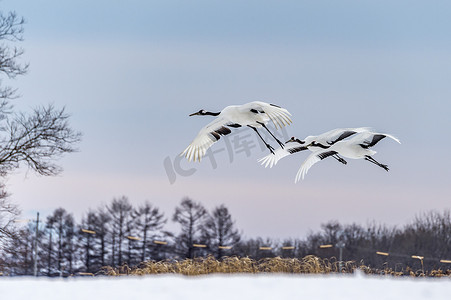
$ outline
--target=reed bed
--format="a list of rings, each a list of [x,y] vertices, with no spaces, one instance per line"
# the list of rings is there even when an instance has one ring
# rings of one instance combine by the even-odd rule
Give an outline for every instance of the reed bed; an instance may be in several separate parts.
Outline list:
[[[112,276],[131,275],[170,274],[194,275],[243,273],[248,274],[276,273],[295,274],[320,274],[343,273],[353,273],[357,270],[360,270],[366,274],[371,274],[397,276],[410,276],[417,277],[421,276],[434,277],[451,277],[451,270],[435,270],[426,273],[420,270],[415,270],[408,268],[398,271],[388,268],[379,269],[366,266],[362,262],[358,263],[351,261],[342,262],[340,271],[340,264],[335,258],[325,259],[310,255],[301,259],[293,258],[283,258],[279,257],[256,260],[246,257],[224,257],[218,260],[211,256],[180,260],[146,261],[135,267],[130,267],[126,265],[117,268],[105,267],[101,272],[101,274]]]

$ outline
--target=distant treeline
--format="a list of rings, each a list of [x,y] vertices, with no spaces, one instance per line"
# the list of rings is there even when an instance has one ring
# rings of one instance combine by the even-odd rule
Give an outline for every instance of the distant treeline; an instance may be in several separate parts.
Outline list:
[[[381,225],[375,223],[362,226],[357,224],[345,225],[332,221],[322,225],[319,232],[309,234],[305,239],[292,239],[280,240],[257,238],[243,240],[227,208],[223,204],[208,212],[202,205],[188,198],[183,199],[174,211],[171,220],[180,225],[180,232],[175,233],[164,230],[167,219],[159,209],[148,202],[135,208],[126,197],[112,199],[109,204],[87,212],[78,225],[72,215],[62,208],[58,208],[41,223],[36,232],[36,222],[31,221],[25,226],[17,229],[11,237],[3,237],[0,243],[0,273],[7,275],[33,275],[35,265],[35,247],[37,247],[37,274],[44,276],[66,276],[79,273],[97,273],[105,266],[117,267],[125,265],[134,266],[149,260],[177,260],[212,255],[218,259],[227,256],[249,257],[256,260],[269,257],[297,258],[301,259],[308,255],[315,255],[322,258],[340,258],[340,244],[342,245],[342,261],[354,261],[376,269],[392,268],[393,270],[402,271],[408,268],[414,270],[450,269],[450,264],[445,261],[451,259],[451,215],[449,210],[442,212],[429,212],[415,218],[413,222],[400,228]]]

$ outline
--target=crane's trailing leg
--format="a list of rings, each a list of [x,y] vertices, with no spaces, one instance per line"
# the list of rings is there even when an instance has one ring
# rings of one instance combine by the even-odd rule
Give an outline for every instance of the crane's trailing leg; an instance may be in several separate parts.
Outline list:
[[[277,142],[281,147],[283,150],[284,148],[284,144],[274,136],[274,134],[267,128],[265,124],[261,122],[256,122],[259,124],[263,126],[270,134]]]
[[[386,170],[387,171],[389,171],[389,169],[387,165],[383,164],[382,164],[378,162],[373,158],[370,156],[365,156],[365,160],[366,160],[373,163],[373,164],[377,165],[382,168]]]
[[[332,157],[336,159],[338,161],[344,164],[345,166],[347,163],[348,162],[341,157],[337,155],[333,155]]]
[[[266,146],[270,151],[272,154],[276,154],[274,152],[274,148],[266,142],[255,127],[248,125],[248,127],[252,128],[257,134],[261,139]]]

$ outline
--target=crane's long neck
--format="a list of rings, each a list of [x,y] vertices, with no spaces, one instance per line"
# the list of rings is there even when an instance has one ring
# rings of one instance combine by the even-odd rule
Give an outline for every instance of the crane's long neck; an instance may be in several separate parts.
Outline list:
[[[330,145],[327,146],[320,143],[313,142],[315,143],[311,146],[314,146],[319,147],[323,149],[327,149],[330,148]]]
[[[206,111],[204,114],[204,115],[217,116],[221,113],[219,112],[215,113]]]
[[[294,141],[300,144],[305,144],[305,141],[302,141],[297,138],[294,140]]]

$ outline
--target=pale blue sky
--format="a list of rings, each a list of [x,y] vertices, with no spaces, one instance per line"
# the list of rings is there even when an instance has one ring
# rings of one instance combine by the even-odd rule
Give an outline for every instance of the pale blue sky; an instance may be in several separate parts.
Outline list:
[[[11,177],[9,183],[12,199],[20,204],[26,214],[38,210],[45,214],[61,206],[79,216],[87,210],[109,201],[116,196],[127,195],[136,204],[149,200],[170,215],[183,196],[189,196],[210,208],[223,203],[228,206],[240,229],[248,236],[297,237],[329,220],[364,223],[371,220],[391,224],[404,224],[424,210],[451,208],[450,193],[451,161],[446,154],[451,144],[447,136],[451,123],[451,36],[450,3],[446,1],[81,1],[72,2],[48,1],[3,0],[0,4],[4,11],[15,10],[27,19],[25,30],[25,60],[31,63],[29,74],[12,82],[22,94],[16,105],[22,109],[50,102],[67,108],[72,115],[72,125],[84,133],[81,151],[60,161],[66,171],[56,178],[43,178],[22,172]],[[250,153],[235,153],[232,164],[224,150],[216,155],[217,167],[213,169],[208,159],[197,165],[182,161],[182,168],[197,168],[192,177],[177,176],[175,183],[170,184],[164,165],[165,158],[173,161],[210,119],[187,115],[202,108],[216,112],[228,105],[245,103],[260,100],[278,104],[288,109],[293,115],[294,124],[287,128],[287,134],[302,138],[338,127],[370,126],[380,131],[394,134],[402,140],[401,145],[385,140],[378,144],[375,158],[391,167],[389,174],[365,161],[350,161],[346,167],[329,160],[314,166],[304,181],[294,185],[294,177],[306,154],[290,157],[271,170],[263,168],[255,161],[268,153],[255,146]],[[238,134],[257,145],[253,132],[243,130]],[[217,143],[213,150],[225,149],[225,143]]]

